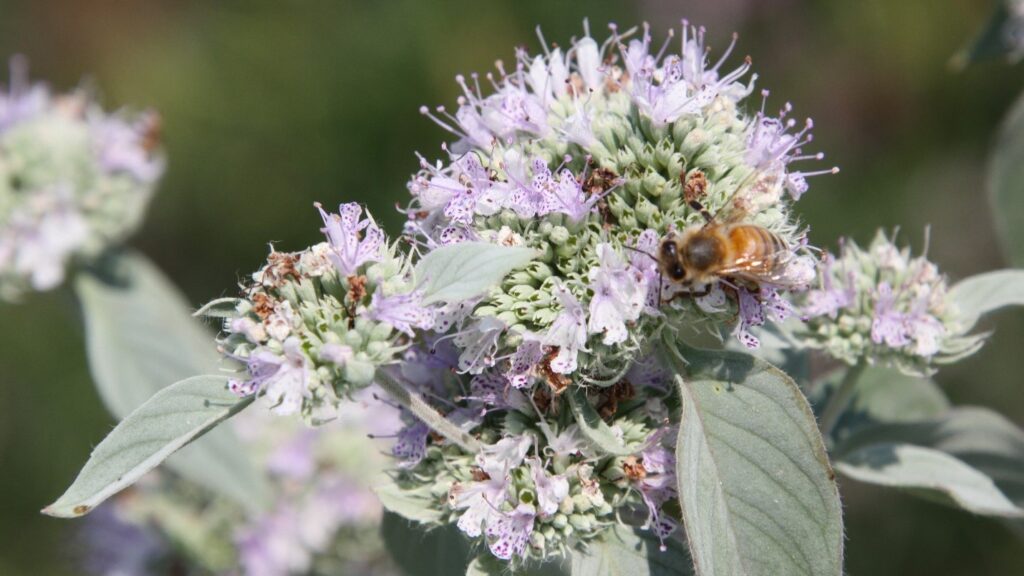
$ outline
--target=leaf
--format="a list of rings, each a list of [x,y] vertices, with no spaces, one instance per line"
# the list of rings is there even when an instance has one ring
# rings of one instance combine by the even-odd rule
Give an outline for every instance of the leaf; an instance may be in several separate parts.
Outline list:
[[[465,572],[466,576],[568,576],[568,566],[560,559],[547,562],[541,565],[533,563],[512,569],[510,563],[497,558],[485,550],[471,561]]]
[[[1012,517],[1023,517],[1024,511],[1018,508],[997,488],[992,479],[958,459],[941,451],[909,444],[889,443],[880,443],[866,446],[844,455],[836,461],[836,469],[848,476],[859,481],[911,490],[936,499],[950,502],[956,506],[979,514]]]
[[[1008,306],[1024,306],[1024,270],[1016,269],[1004,269],[968,277],[952,287],[950,296],[959,308],[960,320],[963,324],[965,332],[973,328],[980,318],[987,314]],[[1022,198],[1021,210],[1024,210],[1024,187],[1019,192]],[[1024,220],[1020,223],[1024,227]]]
[[[606,454],[625,456],[636,453],[636,448],[627,446],[618,438],[590,404],[586,397],[586,392],[582,387],[572,386],[568,392],[569,405],[583,435],[596,447]]]
[[[621,575],[640,576],[677,576],[693,574],[692,563],[681,539],[669,538],[666,542],[667,548],[664,552],[659,549],[660,543],[652,532],[628,527],[620,524],[613,524],[600,539],[589,542],[585,551],[575,549],[572,553],[572,576],[617,576]]]
[[[98,392],[110,412],[120,420],[168,385],[197,375],[218,372],[221,362],[212,334],[190,314],[186,300],[152,263],[139,254],[123,253],[107,259],[101,269],[78,275],[75,285],[85,322],[89,363]],[[165,465],[185,478],[231,498],[249,508],[259,508],[269,501],[270,490],[264,477],[253,466],[245,447],[229,427],[218,429],[169,459]]]
[[[1002,56],[1012,57],[1013,48],[1007,34],[1009,14],[1006,4],[1009,0],[996,0],[992,13],[983,28],[973,40],[953,57],[952,64],[955,68],[962,68],[972,63]]]
[[[999,490],[1019,508],[1024,506],[1024,431],[993,410],[975,407],[958,407],[930,420],[914,422],[878,424],[862,429],[839,444],[836,451],[837,458],[875,444],[902,443],[937,450],[949,455],[993,480]]]
[[[682,406],[676,451],[677,484],[687,537],[697,572],[703,576],[733,575],[840,575],[842,571],[842,515],[837,489],[816,422],[807,401],[791,378],[764,361],[742,353],[685,349],[685,360],[670,337],[665,338],[668,356],[675,369]]]
[[[442,514],[434,504],[429,485],[412,490],[408,490],[401,487],[391,479],[387,479],[372,488],[385,510],[411,521],[428,524],[436,524],[442,520]]]
[[[228,296],[210,301],[192,314],[195,317],[226,318],[233,318],[237,313],[236,308],[241,299]]]
[[[993,147],[990,153],[987,169],[986,187],[994,221],[1004,253],[1014,266],[1024,267],[1024,93],[1017,99],[1003,121]]]
[[[109,497],[133,483],[176,451],[207,432],[251,403],[252,398],[240,399],[226,389],[227,378],[223,376],[197,376],[176,383],[160,391],[118,424],[110,434],[94,449],[89,459],[73,483],[57,501],[44,509],[43,513],[57,517],[74,517],[86,514]]]
[[[932,379],[906,375],[894,369],[874,366],[865,368],[858,380],[854,395],[839,421],[835,433],[835,437],[843,437],[860,428],[884,422],[905,422],[931,418],[945,413],[950,407],[949,401],[936,383]],[[845,370],[837,370],[819,385],[812,397],[815,408],[823,407],[842,379]]]
[[[461,301],[478,295],[496,285],[511,271],[525,265],[538,256],[536,251],[528,248],[500,246],[483,242],[464,242],[458,244],[437,248],[422,258],[415,269],[414,276],[423,291],[423,304]]]
[[[382,520],[381,534],[387,548],[402,571],[409,576],[424,576],[457,575],[465,573],[469,562],[470,552],[470,543],[453,524],[429,529],[421,525],[407,520],[396,514],[386,512]]]

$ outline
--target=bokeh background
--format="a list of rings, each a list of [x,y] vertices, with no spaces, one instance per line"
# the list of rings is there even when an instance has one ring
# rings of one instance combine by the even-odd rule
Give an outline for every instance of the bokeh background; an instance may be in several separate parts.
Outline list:
[[[949,58],[982,26],[990,7],[986,0],[859,0],[855,2],[792,0],[647,1],[574,3],[533,0],[426,2],[419,0],[376,2],[101,0],[0,0],[0,57],[20,52],[30,57],[34,74],[63,91],[84,81],[98,87],[106,106],[152,106],[163,114],[170,168],[145,224],[132,242],[166,270],[195,304],[234,292],[238,279],[261,264],[269,241],[283,249],[299,249],[321,239],[313,202],[362,201],[394,233],[402,221],[393,209],[416,165],[415,150],[433,159],[447,135],[416,112],[420,105],[455,102],[455,73],[490,69],[497,57],[512,62],[514,45],[538,46],[533,27],[540,24],[549,42],[579,34],[584,16],[600,34],[610,20],[624,28],[647,19],[662,30],[687,17],[709,27],[713,48],[722,49],[734,30],[740,32],[740,54],[751,53],[763,87],[771,88],[770,109],[792,100],[798,114],[816,119],[816,142],[843,171],[838,176],[817,178],[800,206],[816,244],[832,247],[841,233],[867,242],[876,226],[901,226],[901,236],[921,248],[926,226],[931,225],[930,255],[955,278],[1005,265],[994,235],[983,188],[986,157],[1000,119],[1024,85],[1024,69],[996,61],[955,73]],[[92,391],[83,352],[81,324],[69,292],[33,296],[20,306],[0,306],[0,575],[74,574],[75,523],[40,516],[38,510],[60,493],[113,422]],[[1024,575],[1024,544],[1001,525],[889,492],[845,482],[849,575]],[[937,378],[955,402],[994,406],[1023,425],[1024,312],[1002,314],[993,341],[979,354]]]

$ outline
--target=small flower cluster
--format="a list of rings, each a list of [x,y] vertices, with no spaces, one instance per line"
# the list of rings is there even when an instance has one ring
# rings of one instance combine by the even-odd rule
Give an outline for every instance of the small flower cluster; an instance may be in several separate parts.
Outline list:
[[[83,91],[54,97],[44,85],[27,83],[24,62],[16,58],[12,63],[12,81],[5,94],[0,92],[0,298],[13,299],[30,289],[42,291],[51,289],[62,283],[66,268],[72,261],[89,262],[137,228],[145,208],[165,165],[158,151],[159,119],[153,112],[134,116],[123,113],[108,114]]]
[[[514,70],[486,76],[494,92],[485,96],[477,76],[457,78],[464,91],[454,115],[442,108],[424,113],[460,138],[445,149],[448,161],[426,162],[408,185],[413,198],[407,210],[406,237],[423,251],[472,240],[534,249],[540,256],[481,297],[439,310],[430,329],[404,356],[394,375],[429,399],[448,419],[479,438],[486,447],[474,455],[431,435],[426,425],[409,414],[394,451],[399,463],[396,481],[409,494],[430,494],[426,504],[499,557],[519,564],[563,555],[623,520],[652,530],[664,543],[677,526],[672,424],[666,404],[675,402],[653,349],[660,330],[705,329],[718,335],[727,326],[747,347],[759,346],[750,329],[793,312],[782,294],[807,287],[814,279],[815,260],[807,254],[804,230],[791,217],[791,204],[807,190],[808,173],[795,168],[798,162],[822,158],[801,151],[810,141],[811,121],[798,127],[787,105],[778,117],[742,112],[741,103],[753,90],[753,77],[745,84],[749,60],[732,70],[722,68],[733,46],[717,62],[709,63],[704,31],[683,23],[681,53],[654,48],[646,26],[639,39],[615,29],[602,45],[587,34],[564,51],[557,47],[535,56],[519,51]],[[702,229],[709,225],[753,224],[784,244],[772,277],[756,284],[725,273],[703,282],[668,282],[656,258],[663,237]]]
[[[371,383],[377,368],[392,361],[414,329],[432,326],[434,312],[421,306],[411,284],[407,260],[396,253],[374,221],[356,204],[343,204],[338,214],[330,214],[320,208],[328,241],[296,253],[271,252],[266,265],[256,273],[224,323],[224,335],[219,342],[225,354],[246,364],[248,374],[230,382],[231,389],[241,396],[260,395],[276,414],[299,414],[312,421],[332,419],[340,398]]]
[[[442,341],[407,350],[399,375],[431,398],[453,423],[479,436],[485,447],[474,456],[430,433],[423,424],[408,414],[392,451],[398,462],[396,481],[407,502],[420,497],[425,508],[436,509],[440,501],[441,522],[455,523],[466,536],[483,541],[495,557],[521,564],[567,555],[574,546],[600,536],[603,529],[625,517],[634,518],[664,541],[677,529],[676,515],[665,508],[675,502],[674,454],[669,443],[675,437],[667,423],[671,395],[664,372],[654,358],[645,360],[614,386],[575,392],[580,402],[592,407],[607,421],[608,435],[620,446],[619,455],[610,454],[592,442],[573,419],[569,399],[545,386],[526,391],[512,387],[498,374],[463,376],[457,373],[458,350]]]
[[[376,534],[382,510],[370,487],[385,461],[376,444],[365,436],[367,432],[382,433],[398,425],[396,411],[375,399],[373,388],[357,393],[354,401],[343,404],[338,420],[313,429],[293,420],[273,417],[262,411],[247,411],[234,421],[235,429],[251,457],[272,488],[272,507],[261,513],[254,513],[185,481],[161,475],[101,509],[86,531],[84,556],[91,575],[154,573],[171,564],[196,569],[196,573],[228,573],[249,576],[288,576],[314,573],[375,574],[395,573],[386,560],[387,554]],[[124,546],[125,541],[136,542],[138,546]]]
[[[912,257],[909,248],[899,248],[881,230],[866,249],[849,240],[842,241],[839,256],[826,255],[820,274],[820,287],[807,292],[802,299],[802,310],[808,318],[799,334],[810,346],[825,350],[829,355],[853,365],[862,359],[870,363],[890,364],[909,374],[931,374],[936,364],[953,362],[975,352],[983,344],[984,336],[967,335],[958,320],[956,307],[948,297],[947,281],[935,265],[922,256]]]

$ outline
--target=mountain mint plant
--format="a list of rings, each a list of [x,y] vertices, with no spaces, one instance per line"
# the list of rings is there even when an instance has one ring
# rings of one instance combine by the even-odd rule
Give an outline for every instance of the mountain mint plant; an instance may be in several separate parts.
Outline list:
[[[119,243],[139,225],[145,208],[165,165],[158,148],[159,120],[155,114],[106,113],[84,89],[65,95],[54,95],[43,84],[29,84],[26,63],[22,58],[13,58],[11,65],[11,83],[0,97],[0,298],[11,300],[28,290],[48,291],[61,283],[69,266],[91,263],[109,248]]]
[[[611,30],[601,42],[590,34],[532,55],[522,49],[495,73],[456,78],[462,90],[456,106],[421,110],[455,138],[441,147],[441,159],[422,158],[411,180],[402,234],[396,243],[355,202],[320,211],[326,241],[295,253],[272,249],[266,264],[241,286],[241,297],[216,300],[196,313],[221,322],[219,373],[167,381],[97,446],[78,479],[45,513],[80,517],[179,449],[245,409],[270,430],[274,418],[301,419],[329,448],[332,428],[360,422],[351,400],[375,393],[398,417],[389,431],[370,430],[388,457],[388,477],[373,487],[384,508],[381,536],[403,570],[411,574],[571,574],[842,575],[844,537],[836,471],[859,481],[902,489],[989,517],[1024,517],[1004,470],[1024,471],[1024,431],[982,409],[952,409],[928,375],[975,352],[985,340],[974,327],[989,311],[1024,302],[1024,271],[1004,269],[949,285],[933,263],[898,247],[881,232],[865,250],[846,239],[837,256],[820,255],[794,209],[813,176],[837,172],[813,167],[824,156],[811,149],[813,122],[794,120],[789,103],[776,114],[766,113],[768,92],[756,88],[749,57],[730,64],[736,40],[714,57],[704,30],[686,23],[657,45],[649,29]],[[236,513],[221,525],[236,536],[235,547],[222,546],[247,575],[324,573],[317,559],[330,555],[327,542],[349,506],[332,470],[284,456],[285,468],[302,470],[258,517]],[[167,464],[188,480],[243,503],[260,500],[260,475],[241,474],[253,459],[214,446],[224,426]],[[228,453],[237,456],[213,478],[208,467]],[[159,345],[186,349],[184,331]],[[157,487],[142,502],[158,502],[170,488]]]

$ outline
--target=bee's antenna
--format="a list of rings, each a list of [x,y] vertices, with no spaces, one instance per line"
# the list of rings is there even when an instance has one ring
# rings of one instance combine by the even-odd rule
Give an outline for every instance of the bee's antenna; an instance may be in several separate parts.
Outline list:
[[[634,247],[626,245],[623,245],[622,248],[633,251],[646,256],[656,263],[656,264],[660,264],[659,260],[653,255],[649,253]]]
[[[692,200],[687,203],[691,208],[701,213],[701,214],[705,219],[708,224],[714,221],[715,216],[710,213],[702,203],[696,200]]]

